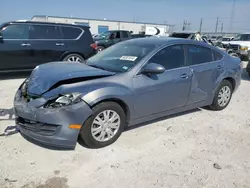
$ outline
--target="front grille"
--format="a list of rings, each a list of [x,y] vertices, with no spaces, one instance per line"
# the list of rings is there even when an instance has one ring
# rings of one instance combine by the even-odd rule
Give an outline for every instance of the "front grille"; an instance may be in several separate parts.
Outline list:
[[[56,131],[59,126],[57,125],[50,124],[46,124],[34,121],[29,120],[19,117],[17,117],[16,120],[16,124],[20,126],[22,128],[26,130],[34,132],[38,134],[45,135],[49,136],[55,134]]]
[[[240,49],[240,45],[230,44],[230,48],[236,51],[238,51]]]

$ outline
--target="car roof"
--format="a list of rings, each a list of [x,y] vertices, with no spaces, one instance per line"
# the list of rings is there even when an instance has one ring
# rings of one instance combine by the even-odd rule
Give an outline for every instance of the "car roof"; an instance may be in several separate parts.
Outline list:
[[[130,43],[145,44],[149,44],[164,45],[170,43],[179,42],[185,44],[189,42],[194,43],[200,44],[200,42],[192,40],[179,38],[171,37],[148,37],[144,38],[140,38],[132,39],[125,42]]]
[[[19,23],[28,24],[33,24],[48,25],[52,25],[50,24],[54,25],[71,26],[75,26],[83,28],[90,28],[89,26],[74,24],[73,23],[71,24],[64,23],[52,22],[36,21],[30,21],[22,20],[19,20],[15,21],[11,21],[4,24],[12,24],[17,23],[21,24]]]

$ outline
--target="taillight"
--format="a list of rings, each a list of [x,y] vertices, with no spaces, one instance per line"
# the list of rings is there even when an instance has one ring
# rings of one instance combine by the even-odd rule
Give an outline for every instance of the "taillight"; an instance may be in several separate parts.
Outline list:
[[[92,48],[97,49],[97,45],[98,44],[94,43],[90,45]]]

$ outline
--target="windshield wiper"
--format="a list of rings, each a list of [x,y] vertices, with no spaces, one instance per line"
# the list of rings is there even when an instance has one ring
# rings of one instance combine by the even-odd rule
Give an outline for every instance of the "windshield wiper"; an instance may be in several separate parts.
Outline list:
[[[108,70],[100,66],[96,65],[88,65],[88,66],[100,69],[108,71]]]

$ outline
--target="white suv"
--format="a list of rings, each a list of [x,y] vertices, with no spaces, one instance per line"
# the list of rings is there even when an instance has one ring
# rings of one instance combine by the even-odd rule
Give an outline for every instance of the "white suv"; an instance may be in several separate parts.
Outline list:
[[[229,43],[230,48],[231,48],[236,51],[237,54],[243,59],[247,58],[248,61],[250,61],[250,33],[243,33],[238,35],[231,41]]]

